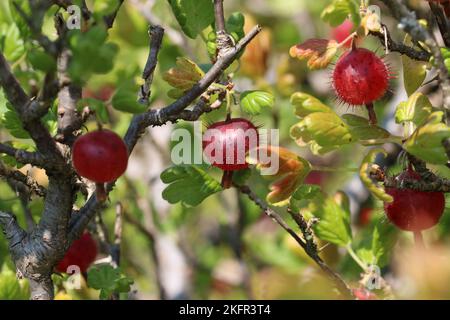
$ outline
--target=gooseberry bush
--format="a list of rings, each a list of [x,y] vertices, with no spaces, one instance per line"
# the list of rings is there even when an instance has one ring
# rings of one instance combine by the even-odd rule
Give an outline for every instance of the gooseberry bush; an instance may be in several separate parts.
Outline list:
[[[450,189],[450,31],[448,1],[350,0],[227,1],[223,0],[3,0],[0,4],[0,223],[4,236],[0,240],[0,299],[284,299],[352,299],[365,300],[419,298],[450,298],[445,280],[450,276],[450,218],[446,196]]]

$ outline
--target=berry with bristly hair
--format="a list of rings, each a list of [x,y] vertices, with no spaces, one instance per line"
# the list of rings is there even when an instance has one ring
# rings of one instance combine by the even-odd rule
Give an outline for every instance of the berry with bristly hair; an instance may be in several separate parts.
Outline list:
[[[438,223],[444,211],[445,205],[445,195],[441,192],[428,192],[409,189],[386,188],[386,192],[393,197],[393,202],[389,203],[385,203],[384,208],[389,220],[399,228],[406,231],[411,231],[416,233],[434,226]],[[401,184],[403,180],[413,180],[420,181],[422,177],[410,167],[395,178],[396,184]]]
[[[333,80],[334,88],[338,97],[344,102],[354,106],[370,104],[384,96],[388,89],[390,76],[388,68],[382,59],[377,56],[370,50],[363,48],[352,48],[343,54],[337,62],[333,74]]]
[[[240,118],[235,118],[214,123],[208,127],[203,136],[202,145],[205,156],[212,165],[219,168],[224,171],[222,182],[223,188],[230,188],[232,181],[232,172],[238,170],[246,169],[249,165],[246,161],[246,157],[250,149],[258,147],[259,141],[258,129],[253,123],[246,119]]]
[[[86,232],[78,239],[74,241],[66,253],[64,257],[58,264],[56,268],[57,272],[66,272],[70,265],[74,265],[79,267],[81,272],[85,273],[89,267],[95,260],[98,251],[96,242],[88,232]]]

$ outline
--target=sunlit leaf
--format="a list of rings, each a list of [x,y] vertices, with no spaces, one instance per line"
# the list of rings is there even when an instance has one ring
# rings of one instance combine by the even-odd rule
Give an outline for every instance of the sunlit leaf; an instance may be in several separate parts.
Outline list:
[[[241,107],[243,111],[251,115],[257,115],[261,113],[262,109],[267,108],[272,108],[274,105],[275,99],[273,95],[267,92],[261,91],[246,91],[241,93],[240,100]]]
[[[308,60],[308,67],[313,70],[326,68],[331,62],[337,52],[338,47],[338,43],[334,40],[320,39],[310,39],[305,42],[291,47],[290,52],[291,57],[300,59],[301,60]]]
[[[409,121],[413,122],[416,126],[420,126],[425,123],[425,122],[432,112],[433,111],[433,107],[427,96],[419,92],[418,92],[411,95],[408,101],[400,103],[397,107],[396,111],[395,116],[396,123],[403,123]]]
[[[172,204],[180,202],[187,205],[196,206],[201,203],[204,199],[213,194],[222,190],[220,183],[208,175],[204,170],[197,166],[189,165],[179,165],[168,168],[161,173],[161,179],[167,186],[162,193],[163,198]]]

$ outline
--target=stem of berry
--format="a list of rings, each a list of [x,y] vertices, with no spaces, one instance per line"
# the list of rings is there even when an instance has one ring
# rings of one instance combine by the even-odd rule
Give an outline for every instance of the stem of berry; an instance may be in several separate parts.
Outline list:
[[[421,231],[416,231],[412,233],[414,234],[414,239],[416,247],[420,248],[424,248],[425,247],[424,242],[423,236]]]
[[[103,183],[96,183],[96,197],[99,202],[105,202],[107,199],[107,194],[105,188],[105,184]]]
[[[229,189],[232,185],[232,183],[233,171],[224,171],[222,178],[221,184],[224,189]]]
[[[369,103],[365,105],[368,111],[369,119],[369,124],[372,125],[377,125],[377,117],[375,112],[374,109],[373,103]]]

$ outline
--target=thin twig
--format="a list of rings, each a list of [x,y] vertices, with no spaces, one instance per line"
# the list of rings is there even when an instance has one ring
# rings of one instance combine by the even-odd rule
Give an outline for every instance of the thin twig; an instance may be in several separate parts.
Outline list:
[[[314,261],[327,276],[335,283],[336,287],[343,296],[347,298],[354,298],[353,294],[351,290],[341,277],[330,268],[318,255],[316,246],[312,246],[307,234],[305,236],[305,240],[301,239],[295,231],[284,221],[282,217],[273,210],[247,186],[237,186],[241,193],[246,194],[249,198],[251,200],[262,209],[264,213],[278,224],[293,237],[296,241],[303,249]],[[301,217],[298,218],[299,227],[307,232]]]

